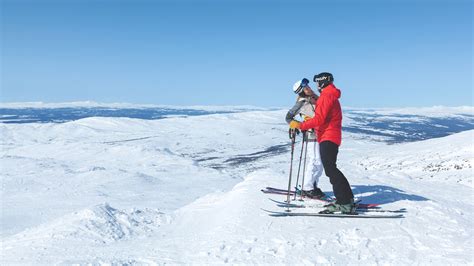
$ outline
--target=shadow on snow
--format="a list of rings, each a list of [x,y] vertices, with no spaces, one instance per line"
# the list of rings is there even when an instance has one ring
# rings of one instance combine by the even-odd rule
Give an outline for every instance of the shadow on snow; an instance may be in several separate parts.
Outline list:
[[[360,199],[362,203],[368,203],[387,204],[399,201],[407,200],[410,201],[426,201],[430,199],[421,196],[407,193],[400,189],[389,186],[381,185],[351,185],[355,198]],[[333,196],[333,192],[324,192],[328,195]]]

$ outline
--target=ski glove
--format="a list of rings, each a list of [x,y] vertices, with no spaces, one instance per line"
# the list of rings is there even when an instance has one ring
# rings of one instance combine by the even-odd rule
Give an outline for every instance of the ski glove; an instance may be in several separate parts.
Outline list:
[[[299,129],[301,124],[301,123],[295,120],[292,120],[289,125],[290,127],[290,129]]]

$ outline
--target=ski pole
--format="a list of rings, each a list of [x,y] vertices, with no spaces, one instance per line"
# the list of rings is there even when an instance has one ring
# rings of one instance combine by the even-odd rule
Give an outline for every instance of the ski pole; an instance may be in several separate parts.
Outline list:
[[[306,140],[305,148],[305,152],[303,168],[302,181],[302,191],[304,186],[305,172],[306,167],[307,153],[308,141]],[[300,196],[300,200],[303,200],[303,193],[301,193]],[[306,133],[308,132],[304,132],[304,135],[302,136],[306,137]],[[296,197],[296,192],[295,195]]]
[[[299,160],[299,164],[297,173],[297,177],[295,189],[294,200],[296,199],[296,194],[299,181],[300,172],[302,159],[303,152],[304,148],[305,138],[305,134],[303,131],[303,135],[302,146]],[[302,194],[302,191],[301,192]]]
[[[289,134],[289,136],[291,140],[291,157],[290,164],[289,181],[288,186],[287,201],[289,204],[290,200],[290,192],[291,188],[292,170],[294,153],[294,149],[296,138],[296,131],[290,129]],[[287,211],[289,211],[289,205]]]

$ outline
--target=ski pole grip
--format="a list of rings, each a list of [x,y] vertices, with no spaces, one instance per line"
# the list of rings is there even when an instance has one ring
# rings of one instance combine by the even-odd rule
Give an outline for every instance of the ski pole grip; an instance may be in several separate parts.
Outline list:
[[[296,138],[297,131],[294,129],[289,129],[289,138],[293,141],[291,142],[295,142]]]

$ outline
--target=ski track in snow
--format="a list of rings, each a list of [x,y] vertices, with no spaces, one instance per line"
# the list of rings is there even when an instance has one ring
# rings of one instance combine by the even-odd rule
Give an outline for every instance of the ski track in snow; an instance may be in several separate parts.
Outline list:
[[[271,217],[260,209],[279,210],[267,197],[282,200],[284,196],[264,194],[259,191],[266,186],[287,187],[289,156],[287,134],[283,111],[255,111],[236,114],[225,114],[183,118],[177,117],[151,121],[123,118],[89,118],[61,124],[33,124],[1,125],[2,231],[1,264],[219,264],[223,263],[246,264],[335,264],[460,265],[473,263],[473,201],[474,131],[468,131],[442,138],[410,143],[391,145],[360,138],[358,134],[345,132],[338,161],[339,166],[348,178],[357,197],[366,202],[381,202],[385,208],[404,208],[408,210],[403,219],[339,219],[319,217]],[[319,184],[325,192],[332,191],[328,179],[323,176]]]

